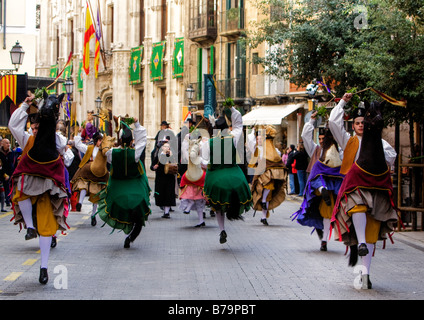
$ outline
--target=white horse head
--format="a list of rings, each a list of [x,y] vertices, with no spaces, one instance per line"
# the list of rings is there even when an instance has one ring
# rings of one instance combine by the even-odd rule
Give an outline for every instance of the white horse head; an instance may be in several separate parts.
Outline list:
[[[199,138],[199,139],[190,140],[189,143],[189,160],[188,167],[186,172],[186,176],[188,180],[192,181],[196,181],[200,179],[202,177],[203,173],[203,169],[201,168],[200,143],[202,139],[203,138]]]

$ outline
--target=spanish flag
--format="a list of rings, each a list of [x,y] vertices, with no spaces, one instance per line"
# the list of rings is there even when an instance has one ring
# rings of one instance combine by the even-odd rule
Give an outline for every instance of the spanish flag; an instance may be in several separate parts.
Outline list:
[[[90,49],[90,46],[89,46],[91,38],[95,35],[95,30],[91,16],[89,6],[87,2],[86,10],[86,14],[85,31],[84,35],[83,56],[83,66],[84,70],[87,75],[89,74]]]
[[[400,106],[402,107],[406,107],[407,103],[405,100],[397,100],[377,90],[373,88],[370,88],[372,91],[388,102],[394,105]]]
[[[15,105],[16,103],[17,83],[17,75],[6,75],[0,78],[0,102],[2,102],[8,95]]]

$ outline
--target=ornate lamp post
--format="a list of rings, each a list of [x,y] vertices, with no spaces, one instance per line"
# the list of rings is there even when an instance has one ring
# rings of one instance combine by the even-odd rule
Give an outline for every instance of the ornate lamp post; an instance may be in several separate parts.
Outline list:
[[[12,48],[10,52],[11,61],[12,63],[15,67],[15,69],[0,69],[0,79],[4,76],[9,74],[13,74],[14,71],[18,71],[20,65],[22,65],[25,53],[25,52],[19,42],[17,41],[15,45]]]

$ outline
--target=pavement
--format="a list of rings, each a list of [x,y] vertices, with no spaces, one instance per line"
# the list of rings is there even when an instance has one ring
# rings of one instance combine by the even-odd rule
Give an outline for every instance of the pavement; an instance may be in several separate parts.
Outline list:
[[[219,230],[216,219],[206,210],[206,227],[200,228],[193,227],[198,223],[197,213],[184,214],[176,206],[169,219],[163,219],[161,209],[155,206],[152,198],[152,214],[139,236],[129,249],[123,249],[125,234],[111,229],[98,218],[96,227],[90,224],[91,204],[85,199],[81,212],[71,212],[67,222],[71,228],[64,234],[59,234],[57,247],[51,249],[49,264],[49,282],[46,286],[38,283],[40,253],[37,239],[24,241],[25,230],[21,231],[11,221],[12,213],[0,213],[0,300],[131,300],[192,301],[218,301],[225,303],[232,301],[332,300],[424,300],[424,284],[422,266],[424,262],[424,231],[410,231],[394,232],[394,244],[387,242],[384,250],[382,242],[378,242],[371,266],[372,290],[361,290],[356,287],[359,269],[348,267],[344,245],[332,239],[328,243],[328,252],[319,251],[320,241],[311,228],[301,226],[289,217],[300,208],[301,198],[287,195],[286,201],[271,213],[266,227],[260,223],[261,213],[250,211],[244,214],[244,221],[225,221],[228,240],[225,244],[219,244]]]

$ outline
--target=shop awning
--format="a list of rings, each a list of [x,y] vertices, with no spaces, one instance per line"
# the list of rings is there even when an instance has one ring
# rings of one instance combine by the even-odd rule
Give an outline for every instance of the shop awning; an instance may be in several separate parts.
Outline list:
[[[277,105],[271,106],[258,106],[253,110],[243,116],[243,125],[249,126],[250,125],[279,125],[282,119],[295,111],[300,108],[304,108],[304,103],[300,103],[298,104]]]

